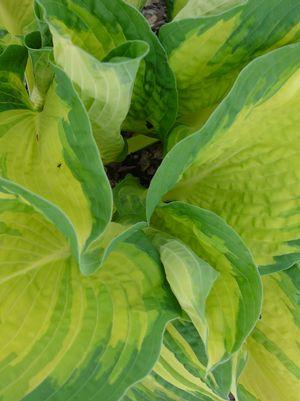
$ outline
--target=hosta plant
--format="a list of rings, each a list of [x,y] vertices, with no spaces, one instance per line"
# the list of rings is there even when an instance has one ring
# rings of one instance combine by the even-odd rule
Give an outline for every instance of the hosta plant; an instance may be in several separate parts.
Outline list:
[[[300,162],[300,0],[169,0],[166,4],[167,19],[158,32],[143,15],[143,10],[162,10],[165,3],[128,0],[0,0],[0,401],[219,401],[233,399],[241,401],[297,401],[300,393],[300,303]],[[141,178],[137,156],[145,157],[152,145],[163,149],[163,159],[148,186]],[[112,180],[110,171],[132,171]]]

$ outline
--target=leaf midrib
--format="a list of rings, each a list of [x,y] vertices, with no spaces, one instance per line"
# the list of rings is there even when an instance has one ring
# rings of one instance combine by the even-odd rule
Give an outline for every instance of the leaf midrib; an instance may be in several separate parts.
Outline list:
[[[70,248],[69,247],[65,247],[54,253],[46,256],[33,263],[27,267],[23,269],[13,273],[5,277],[0,280],[0,285],[1,285],[10,280],[28,273],[29,272],[39,268],[50,263],[61,260],[64,260],[71,256]]]

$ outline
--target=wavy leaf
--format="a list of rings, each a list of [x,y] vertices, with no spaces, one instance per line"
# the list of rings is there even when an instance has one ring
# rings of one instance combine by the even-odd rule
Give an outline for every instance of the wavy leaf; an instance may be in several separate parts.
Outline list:
[[[262,317],[247,343],[248,357],[248,362],[240,380],[239,391],[239,401],[285,401],[297,401],[300,393],[300,347],[299,343],[300,329],[300,304],[299,300],[300,288],[299,278],[300,274],[299,264],[289,269],[263,277],[264,293],[264,301]]]
[[[220,14],[238,5],[245,4],[248,0],[174,0],[173,3],[173,7],[174,21],[191,18],[195,18]]]
[[[245,2],[236,1],[232,3],[243,3],[238,6],[232,7],[226,12],[216,15],[200,17],[192,4],[201,7],[202,1],[197,0],[193,3],[189,2],[177,16],[175,21],[162,27],[160,31],[160,39],[167,52],[170,65],[176,77],[179,97],[179,113],[177,123],[188,127],[185,135],[189,134],[202,126],[212,112],[229,91],[242,68],[256,57],[277,48],[300,40],[300,9],[293,0],[267,0],[263,1],[249,0]],[[211,8],[212,2],[203,2]],[[231,2],[225,2],[225,6],[229,7]],[[183,13],[182,20],[179,14]]]
[[[170,249],[168,254],[166,249],[162,248],[162,260],[165,266],[168,280],[181,305],[195,325],[205,344],[208,358],[207,371],[227,360],[238,350],[252,330],[260,315],[262,296],[261,282],[257,269],[249,252],[239,237],[221,218],[206,210],[180,202],[173,202],[164,206],[157,208],[151,221],[152,226],[180,240],[190,247],[195,254],[219,273],[218,277],[212,287],[213,282],[216,277],[207,265],[202,265],[202,269],[208,269],[212,274],[209,282],[208,272],[203,275],[199,274],[199,259],[194,266],[187,258],[187,249],[182,249],[183,254],[177,261],[170,259]],[[176,277],[180,282],[180,292],[178,288],[174,276],[170,276],[170,271],[177,269]],[[185,276],[181,275],[180,262]],[[208,280],[207,284],[201,283],[203,279]],[[177,249],[177,259],[180,254]],[[211,292],[207,292],[212,285]]]
[[[162,333],[167,322],[179,315],[177,305],[166,285],[158,255],[148,239],[140,232],[119,243],[111,252],[101,270],[88,278],[80,274],[77,263],[71,255],[69,244],[57,229],[22,196],[9,193],[2,186],[0,198],[0,262],[1,266],[0,281],[0,399],[4,401],[67,400],[91,400],[98,396],[108,401],[117,401],[128,387],[145,376],[155,363],[160,350]],[[62,213],[55,206],[48,204],[58,214]]]
[[[176,240],[170,240],[160,247],[161,262],[163,263],[167,279],[173,292],[182,308],[187,314],[191,320],[201,336],[205,339],[207,335],[207,324],[205,311],[207,299],[215,281],[219,275],[210,265],[200,258],[184,244]]]
[[[234,366],[231,360],[216,368],[213,373],[206,377],[206,368],[207,360],[204,345],[195,328],[191,322],[182,320],[177,320],[168,324],[164,336],[164,340],[160,358],[149,375],[130,389],[121,401],[153,401],[153,399],[161,401],[215,401],[228,400],[228,395],[235,379],[237,366]],[[238,369],[244,363],[240,359]]]
[[[76,73],[74,66],[75,56],[73,51],[68,59],[68,55],[73,50],[83,56],[83,52],[96,63],[95,58],[102,61],[106,59],[111,51],[128,41],[139,40],[145,41],[149,47],[149,52],[142,61],[137,74],[137,78],[134,86],[131,107],[122,128],[139,133],[154,133],[162,138],[166,135],[174,122],[177,110],[177,95],[174,76],[167,62],[166,55],[158,39],[151,30],[149,24],[141,14],[135,9],[121,0],[102,0],[98,3],[93,0],[70,0],[59,5],[51,0],[37,0],[44,9],[46,18],[54,35],[55,56],[76,82],[83,86],[87,84],[86,81],[81,81],[80,72]],[[126,82],[126,74],[120,73],[119,79]],[[89,71],[91,85],[95,71]],[[64,46],[63,53],[60,46]],[[108,114],[108,119],[113,117]]]
[[[300,54],[300,44],[294,44],[274,51],[254,61],[242,72],[228,96],[200,131],[178,143],[166,157],[152,181],[148,195],[147,205],[149,217],[160,199],[165,195],[165,199],[186,201],[211,210],[224,218],[245,240],[262,272],[267,273],[287,268],[300,258],[299,237],[299,223],[300,191],[298,170],[300,139],[300,117],[298,112],[299,94]]]
[[[44,4],[46,11],[50,14],[49,23],[52,34],[55,60],[61,67],[72,81],[87,110],[92,126],[94,136],[101,153],[102,158],[105,163],[117,160],[124,150],[124,141],[120,133],[120,128],[128,113],[137,72],[141,62],[149,50],[147,43],[140,41],[132,41],[126,42],[109,53],[103,62],[84,50],[85,46],[79,47],[72,42],[72,38],[76,31],[74,26],[71,33],[67,32],[69,28],[62,28],[62,23],[70,18],[72,14],[63,14],[64,18],[61,22],[59,18],[63,10],[59,9],[60,15],[51,15],[52,9],[47,2]],[[67,2],[63,5],[67,10]],[[78,17],[78,26],[80,20]]]
[[[78,242],[78,252],[84,259],[84,254],[88,255],[90,246],[102,234],[111,218],[112,206],[112,193],[91,130],[89,121],[85,110],[69,80],[61,70],[54,66],[55,79],[47,93],[43,109],[39,112],[33,109],[23,84],[23,72],[26,63],[25,50],[19,46],[10,46],[0,57],[1,90],[0,125],[0,176],[13,181],[59,206],[66,215],[70,223],[75,229]]]

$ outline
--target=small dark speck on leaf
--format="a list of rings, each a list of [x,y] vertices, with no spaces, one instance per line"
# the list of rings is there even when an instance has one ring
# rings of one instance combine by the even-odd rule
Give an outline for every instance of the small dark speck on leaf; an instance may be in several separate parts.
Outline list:
[[[36,134],[36,140],[38,143],[39,139],[39,134]]]
[[[146,126],[148,129],[152,129],[154,127],[152,123],[148,121],[146,121]]]
[[[229,400],[231,401],[235,401],[235,398],[233,394],[231,392],[229,395]]]
[[[62,163],[58,163],[57,166],[57,168],[60,168],[62,165]]]

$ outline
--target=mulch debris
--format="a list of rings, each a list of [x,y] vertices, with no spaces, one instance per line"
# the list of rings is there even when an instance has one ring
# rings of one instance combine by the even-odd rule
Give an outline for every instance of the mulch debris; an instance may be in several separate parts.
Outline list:
[[[148,188],[150,184],[151,180],[162,161],[163,154],[162,147],[162,143],[156,143],[134,153],[128,155],[124,161],[120,162],[114,162],[106,165],[106,172],[112,187],[113,187],[119,182],[124,179],[127,174],[131,174],[139,179],[140,183],[145,187]]]
[[[152,178],[162,161],[163,153],[161,143],[156,143],[134,153],[128,155],[124,161],[120,162],[114,162],[107,165],[105,167],[111,186],[113,187],[119,182],[124,179],[127,174],[131,174],[137,177],[142,185],[148,188]],[[167,22],[167,12],[165,0],[148,0],[147,5],[143,8],[142,12],[149,23],[153,32],[158,33],[160,27]],[[132,134],[127,132],[122,132],[123,137],[130,138]]]
[[[143,8],[142,12],[145,17],[148,21],[150,25],[152,30],[156,33],[158,32],[160,27],[164,24],[166,23],[167,17],[167,11],[166,4],[164,0],[152,0],[148,1],[146,6]]]

